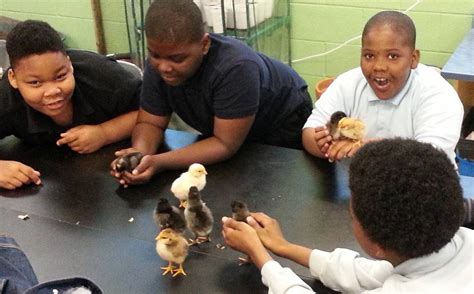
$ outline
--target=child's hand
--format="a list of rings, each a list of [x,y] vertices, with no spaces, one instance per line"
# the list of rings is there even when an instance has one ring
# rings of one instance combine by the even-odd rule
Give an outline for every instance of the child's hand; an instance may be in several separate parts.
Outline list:
[[[126,171],[121,173],[116,171],[115,168],[116,159],[111,163],[110,167],[111,169],[110,174],[115,177],[124,188],[126,188],[130,185],[141,184],[148,182],[151,178],[157,171],[157,165],[154,159],[154,156],[146,155],[141,159],[140,163],[131,173]],[[129,148],[127,149],[123,149],[116,152],[115,155],[119,157],[132,152],[137,152],[138,150],[134,148]]]
[[[0,161],[0,187],[5,189],[12,190],[27,184],[33,183],[37,185],[41,185],[40,173],[32,168],[19,162],[13,161]]]
[[[352,140],[340,140],[333,143],[326,154],[326,156],[331,162],[345,158],[349,158],[354,156],[359,149],[366,144],[372,142],[382,140],[377,138],[371,138],[369,139],[365,139],[356,143]]]
[[[313,138],[322,154],[326,154],[330,146],[332,139],[326,126],[322,126],[314,128],[314,136]]]
[[[222,228],[222,234],[225,241],[231,248],[247,254],[259,269],[268,261],[272,259],[271,257],[265,249],[255,230],[249,225],[244,222],[240,222],[228,217],[223,217],[222,220],[223,227]]]
[[[106,135],[101,126],[99,125],[82,125],[70,129],[66,132],[61,134],[61,138],[55,143],[59,146],[66,144],[73,150],[81,154],[91,153],[99,149],[106,144]]]
[[[284,237],[279,225],[278,221],[274,219],[263,213],[259,212],[260,213],[251,213],[251,217],[248,217],[247,220],[248,224],[253,228],[254,228],[264,246],[271,251],[278,255],[283,251],[283,249],[289,245],[289,243]]]

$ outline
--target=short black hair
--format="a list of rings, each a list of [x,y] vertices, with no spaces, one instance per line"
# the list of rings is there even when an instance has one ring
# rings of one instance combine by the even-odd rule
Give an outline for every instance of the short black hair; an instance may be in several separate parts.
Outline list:
[[[48,52],[63,52],[66,56],[66,49],[58,32],[45,22],[37,20],[27,20],[17,24],[7,35],[6,46],[7,51],[12,68],[15,68],[20,59],[35,54],[42,54]]]
[[[458,175],[453,164],[444,152],[427,143],[423,143],[413,140],[396,138],[383,140],[367,144],[357,152],[350,165],[349,185],[351,192],[352,210],[355,216],[371,240],[386,249],[390,249],[402,256],[408,258],[420,257],[438,251],[450,241],[462,223],[464,210],[461,188]]]
[[[396,32],[401,35],[406,36],[407,45],[414,49],[416,45],[416,29],[414,24],[411,18],[405,14],[397,11],[383,11],[376,14],[369,19],[365,26],[363,30],[362,37],[362,42],[371,29],[383,25],[388,25]]]
[[[148,9],[145,19],[145,29],[146,37],[159,40],[159,41],[169,43],[193,43],[201,40],[205,33],[203,20],[201,12],[197,5],[191,0],[155,0]]]

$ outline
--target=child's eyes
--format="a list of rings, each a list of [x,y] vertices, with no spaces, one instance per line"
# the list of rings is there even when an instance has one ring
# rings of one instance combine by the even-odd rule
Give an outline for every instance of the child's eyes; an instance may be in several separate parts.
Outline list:
[[[364,58],[369,59],[375,58],[374,57],[374,55],[372,54],[364,54]]]
[[[37,86],[35,87],[40,86],[40,82],[36,80],[34,81],[29,81],[26,83],[32,86]]]
[[[389,59],[393,59],[393,60],[398,58],[398,55],[394,54],[389,54],[388,57]]]
[[[56,79],[59,80],[61,80],[65,78],[66,76],[65,72],[64,74],[59,74]]]
[[[170,58],[173,62],[178,63],[180,63],[184,61],[185,57],[183,56],[174,56]]]

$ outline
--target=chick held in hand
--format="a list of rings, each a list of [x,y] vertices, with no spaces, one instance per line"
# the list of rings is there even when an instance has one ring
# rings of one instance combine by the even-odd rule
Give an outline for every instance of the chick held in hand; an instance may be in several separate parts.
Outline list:
[[[183,214],[181,210],[175,206],[170,205],[169,201],[164,198],[160,198],[156,207],[154,211],[153,218],[157,226],[161,230],[169,228],[179,233],[184,233],[186,226],[186,222]]]
[[[132,152],[119,157],[116,161],[115,164],[115,171],[121,173],[126,171],[131,173],[139,164],[142,158],[143,158],[143,154],[140,152]]]
[[[348,117],[344,112],[340,111],[336,111],[331,115],[330,120],[327,124],[328,129],[330,134],[335,141],[339,140],[348,139],[353,140],[355,143],[360,145],[361,140],[365,137],[365,125],[363,121],[359,119],[355,118]]]
[[[174,195],[174,196],[180,200],[180,204],[179,207],[185,207],[190,187],[194,186],[200,191],[205,187],[206,183],[206,178],[207,172],[204,166],[198,163],[193,163],[195,164],[190,165],[187,172],[182,173],[172,184],[171,191]]]
[[[193,186],[189,188],[188,203],[184,211],[184,213],[188,229],[194,234],[195,238],[194,240],[191,240],[191,245],[199,244],[210,241],[210,237],[209,236],[213,228],[214,221],[213,216],[211,211],[202,200],[199,191],[197,187]]]
[[[166,275],[167,273],[171,273],[173,277],[177,276],[178,274],[187,275],[184,270],[183,264],[188,254],[188,248],[189,246],[187,240],[183,236],[183,235],[169,228],[162,230],[156,238],[156,250],[159,256],[164,260],[168,261],[168,267],[161,267],[164,271],[162,275]],[[179,266],[177,269],[173,264],[178,264]]]
[[[247,223],[247,217],[250,216],[250,212],[247,205],[245,203],[238,201],[235,200],[231,202],[232,216],[232,218],[237,221],[241,221]],[[248,257],[239,257],[239,261],[240,261],[239,265],[242,265],[247,263],[251,263],[251,259],[250,256],[246,256]]]

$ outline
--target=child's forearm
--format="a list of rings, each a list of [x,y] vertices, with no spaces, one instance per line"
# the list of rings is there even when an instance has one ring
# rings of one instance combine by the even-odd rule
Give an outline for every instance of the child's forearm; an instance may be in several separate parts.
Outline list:
[[[105,122],[99,125],[103,129],[105,136],[106,141],[106,145],[112,143],[119,141],[126,138],[130,137],[136,122],[138,111],[131,111],[131,112],[121,115]]]
[[[312,251],[313,250],[302,246],[290,243],[288,243],[288,244],[282,247],[275,250],[274,253],[278,255],[287,259],[289,259],[297,263],[306,267],[309,267],[309,259]]]

